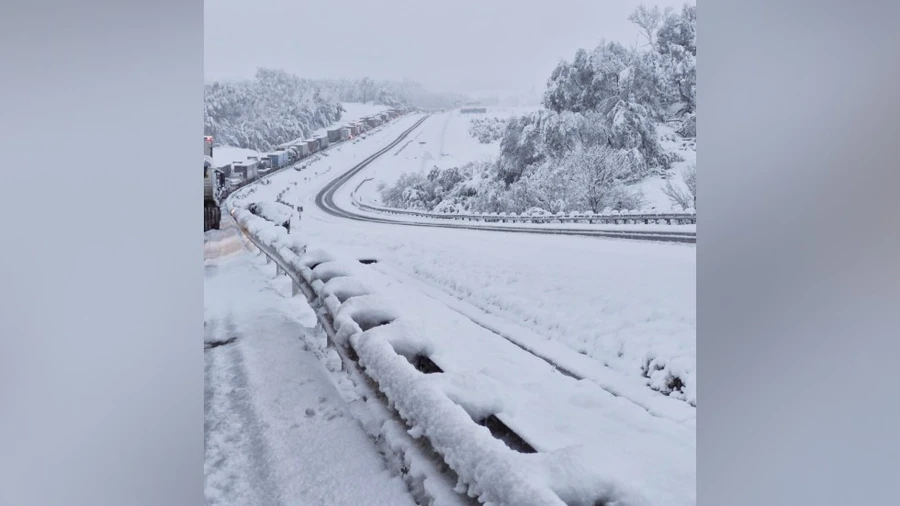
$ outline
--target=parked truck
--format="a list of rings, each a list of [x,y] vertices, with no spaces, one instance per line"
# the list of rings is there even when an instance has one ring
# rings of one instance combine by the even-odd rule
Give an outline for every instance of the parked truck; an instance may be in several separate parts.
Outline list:
[[[216,169],[214,161],[212,157],[213,153],[213,138],[210,136],[204,136],[204,232],[213,229],[219,230],[221,219],[221,199],[224,187],[224,173]]]
[[[271,168],[276,169],[281,168],[288,164],[288,151],[281,150],[269,154],[268,158],[271,162]]]
[[[248,157],[248,159],[243,161],[234,162],[232,166],[232,172],[235,176],[239,175],[245,181],[252,181],[257,180],[260,162],[254,157]]]

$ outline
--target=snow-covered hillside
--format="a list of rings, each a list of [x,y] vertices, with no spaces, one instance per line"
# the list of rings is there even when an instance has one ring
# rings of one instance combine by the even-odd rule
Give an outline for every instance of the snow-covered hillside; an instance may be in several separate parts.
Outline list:
[[[373,112],[395,106],[432,107],[451,107],[464,97],[451,94],[433,93],[414,82],[374,81],[370,79],[306,79],[278,70],[262,68],[258,70],[255,79],[235,82],[212,82],[205,86],[205,134],[214,136],[219,144],[264,151],[298,138],[304,138],[340,120],[354,119],[346,116],[365,115],[364,108],[353,111],[343,110],[340,103],[359,103],[374,106],[367,111]]]
[[[437,193],[437,188],[421,184],[435,167],[448,177],[448,170],[473,164],[472,176],[453,181],[470,190],[474,197],[485,184],[490,184],[492,174],[484,165],[495,163],[499,153],[500,139],[485,143],[477,138],[478,126],[495,122],[504,123],[511,118],[534,112],[536,108],[489,108],[485,114],[461,114],[458,109],[436,114],[396,150],[389,165],[377,164],[366,172],[368,181],[360,187],[357,195],[367,203],[399,207],[396,202],[384,202],[382,189],[395,187],[402,192],[416,191],[424,193],[431,191],[433,195],[421,195],[426,200],[431,199],[436,205],[418,207],[440,212],[452,207],[453,200],[446,197],[452,192]],[[657,133],[663,149],[679,156],[666,173],[667,178],[657,175],[648,176],[639,182],[627,186],[642,193],[641,205],[633,209],[648,212],[683,211],[663,192],[667,182],[682,186],[681,175],[685,168],[696,163],[696,140],[682,138],[670,125],[658,124]],[[398,180],[405,174],[409,179],[397,185]],[[460,190],[452,187],[443,190]]]
[[[470,134],[472,119],[506,119],[521,111],[520,109],[505,108],[503,109],[489,109],[488,114],[463,115],[456,109],[434,115],[418,130],[390,154],[391,164],[378,164],[366,171],[367,177],[374,179],[360,188],[359,195],[371,202],[381,202],[381,193],[375,190],[383,185],[388,186],[392,185],[405,173],[426,174],[435,168],[448,169],[461,166],[478,161],[490,161],[496,157],[499,141],[486,144],[480,142]]]

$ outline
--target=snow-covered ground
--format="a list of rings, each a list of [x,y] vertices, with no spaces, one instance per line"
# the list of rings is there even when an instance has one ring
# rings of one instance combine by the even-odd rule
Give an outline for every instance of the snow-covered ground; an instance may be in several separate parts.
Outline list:
[[[312,504],[323,505],[376,504],[415,505],[402,480],[389,471],[369,436],[354,417],[342,391],[347,390],[310,350],[313,342],[325,340],[321,330],[315,330],[315,316],[302,298],[292,298],[283,278],[275,280],[272,266],[246,252],[233,226],[207,235],[204,295],[205,348],[205,494],[208,505]]]
[[[305,208],[297,230],[312,245],[354,259],[377,259],[377,263],[365,267],[365,281],[405,314],[418,315],[410,333],[428,345],[443,368],[452,372],[443,388],[472,409],[500,410],[508,424],[563,468],[556,484],[571,491],[585,485],[565,481],[573,476],[597,476],[633,487],[655,504],[694,504],[696,369],[695,321],[696,303],[696,249],[692,245],[643,243],[606,239],[424,228],[357,222],[331,216],[316,208],[313,197],[326,183],[386,145],[420,118],[412,114],[360,139],[338,145],[302,170],[286,170],[271,177],[271,185],[257,185],[245,202],[281,199]],[[393,174],[405,140],[370,165],[338,192],[335,202],[346,202],[357,183],[376,174]],[[428,136],[440,146],[443,116],[434,115],[408,137],[416,144]],[[585,379],[577,380],[556,373],[535,355],[547,359]],[[667,392],[675,387],[669,398],[647,387]]]
[[[368,294],[342,302],[330,300],[338,336],[344,335],[351,314],[396,315],[396,320],[370,331],[349,336],[364,365],[393,404],[398,407],[413,427],[411,432],[426,436],[455,468],[479,485],[479,489],[505,504],[521,504],[521,493],[546,493],[546,485],[569,504],[593,504],[593,499],[605,494],[610,500],[636,496],[648,499],[650,504],[695,505],[695,412],[683,403],[657,395],[654,403],[646,395],[621,388],[610,389],[593,380],[583,381],[558,373],[556,369],[479,322],[464,316],[410,279],[378,264],[363,266],[355,258],[313,253],[309,260],[286,260],[292,265],[315,263],[318,275],[336,276],[324,286],[323,293]],[[494,414],[538,450],[537,454],[521,455],[509,450],[471,422]],[[417,374],[399,353],[414,354],[422,351],[444,370],[440,375]],[[318,242],[315,249],[338,250],[329,244]],[[556,504],[552,499],[536,501],[531,497],[529,504]],[[636,505],[644,502],[625,501],[620,504]],[[246,213],[248,219],[265,222]]]
[[[570,352],[594,359],[597,369],[606,367],[642,381],[647,374],[654,387],[663,389],[675,376],[685,385],[672,395],[696,404],[696,248],[691,245],[623,242],[619,240],[410,227],[354,222],[325,214],[316,208],[312,198],[325,183],[385,145],[416,121],[417,115],[399,120],[371,137],[346,145],[303,171],[286,171],[273,177],[271,185],[259,187],[250,200],[272,199],[288,185],[292,189],[283,198],[306,208],[299,227],[304,233],[337,249],[375,257],[406,274],[509,323],[566,346]],[[392,174],[401,144],[372,163],[338,192],[335,202],[350,202],[349,194],[359,182],[376,174]],[[441,114],[428,118],[420,128],[440,131]],[[325,172],[322,166],[339,168]]]
[[[415,132],[402,143],[385,156],[390,162],[371,166],[366,172],[366,178],[374,178],[372,182],[360,189],[360,196],[370,202],[380,202],[380,195],[376,188],[382,183],[390,185],[403,173],[410,172],[428,171],[436,167],[443,169],[467,164],[471,162],[495,158],[499,152],[499,141],[486,144],[481,143],[469,133],[472,119],[497,118],[503,119],[533,111],[535,108],[489,108],[485,114],[463,114],[457,109],[433,115]]]
[[[657,135],[660,140],[660,144],[665,151],[677,154],[682,160],[673,163],[671,168],[669,181],[677,187],[684,189],[683,174],[687,167],[696,164],[696,139],[682,139],[670,125],[657,124]],[[649,211],[666,212],[672,211],[679,212],[683,211],[679,206],[675,206],[663,191],[668,181],[659,176],[651,176],[633,186],[643,192],[644,202],[643,210]]]
[[[499,317],[517,327],[566,345],[571,351],[594,359],[597,370],[607,367],[638,379],[643,376],[645,363],[653,358],[661,369],[652,373],[655,382],[665,383],[673,373],[685,383],[684,392],[672,394],[696,403],[696,250],[695,246],[629,242],[591,238],[500,233],[466,230],[424,229],[360,223],[338,224],[314,211],[314,218],[301,225],[312,238],[330,244],[332,248],[354,252],[359,258],[372,257],[483,311]]]

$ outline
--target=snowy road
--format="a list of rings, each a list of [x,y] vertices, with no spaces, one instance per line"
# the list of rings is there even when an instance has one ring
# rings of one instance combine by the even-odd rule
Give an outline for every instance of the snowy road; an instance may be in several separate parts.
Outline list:
[[[401,227],[392,224],[350,221],[315,208],[313,199],[338,175],[395,141],[421,118],[406,117],[355,143],[344,145],[303,171],[288,170],[274,176],[270,185],[257,187],[248,201],[275,200],[276,195],[306,208],[299,231],[318,247],[354,258],[377,260],[360,272],[365,282],[406,314],[415,315],[414,335],[429,344],[432,359],[445,371],[440,382],[458,401],[476,412],[494,413],[556,467],[571,468],[571,474],[554,477],[564,492],[575,494],[589,483],[584,476],[611,478],[638,491],[654,504],[695,504],[695,402],[695,248],[691,245],[650,243],[530,234],[492,234],[484,231]],[[389,164],[405,142],[402,138],[369,166]]]
[[[501,234],[461,229],[404,227],[385,223],[351,221],[316,208],[314,200],[323,198],[322,188],[334,188],[335,176],[362,162],[391,143],[422,118],[405,117],[357,143],[340,147],[325,161],[316,162],[302,172],[289,170],[273,176],[271,185],[258,187],[250,200],[273,200],[284,191],[283,199],[306,207],[300,229],[327,249],[347,252],[359,258],[370,257],[435,289],[450,298],[496,320],[515,340],[546,350],[541,355],[619,392],[635,390],[634,384],[650,382],[652,387],[696,405],[695,374],[696,248],[692,245],[635,242],[570,236],[543,236],[535,234]],[[352,183],[370,173],[385,173],[394,162],[396,147],[370,163],[343,188],[346,193],[353,189]],[[443,124],[432,117],[422,125],[439,131]],[[329,167],[327,174],[316,167]]]
[[[340,383],[310,349],[325,339],[323,332],[315,329],[315,315],[301,298],[291,298],[283,279],[274,279],[274,268],[244,250],[233,227],[218,234],[218,240],[207,248],[207,256],[223,255],[207,261],[205,283],[205,432],[206,436],[205,489],[207,505],[334,505],[367,504],[415,505],[403,481],[388,469],[373,442],[351,413],[354,402],[351,387]]]
[[[357,164],[345,173],[328,183],[316,196],[315,203],[318,208],[333,216],[356,221],[422,227],[446,228],[514,233],[562,235],[668,242],[696,243],[696,226],[649,226],[635,225],[595,226],[591,225],[559,226],[477,224],[458,224],[404,216],[384,215],[376,212],[366,211],[354,206],[352,189],[358,189],[365,180],[356,181],[363,172],[380,157],[415,140],[405,140],[430,117],[426,115],[411,126],[390,143]],[[423,157],[423,163],[431,158]],[[441,158],[446,155],[441,150]]]

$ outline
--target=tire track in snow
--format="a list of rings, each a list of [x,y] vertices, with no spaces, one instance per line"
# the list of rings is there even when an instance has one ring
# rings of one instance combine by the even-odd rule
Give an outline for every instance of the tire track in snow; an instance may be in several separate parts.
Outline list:
[[[639,385],[634,381],[635,385],[645,390],[642,399],[627,390],[578,372],[562,364],[557,360],[538,350],[513,335],[518,332],[503,331],[502,326],[516,326],[505,318],[460,299],[454,294],[446,292],[442,287],[436,286],[405,273],[398,268],[381,263],[374,263],[368,266],[383,275],[400,283],[416,285],[416,289],[424,295],[441,304],[478,326],[507,341],[527,353],[545,362],[558,372],[573,379],[590,381],[611,395],[627,400],[646,411],[651,416],[673,420],[680,423],[693,421],[696,417],[695,409],[683,401],[665,396],[654,391],[644,384]],[[592,364],[602,367],[621,378],[621,373],[616,372],[591,358]],[[647,399],[670,406],[671,410],[661,410],[659,404],[655,405]],[[526,333],[538,335],[530,330],[522,329]],[[488,320],[498,320],[502,322],[498,324],[492,323]]]
[[[269,452],[261,436],[261,427],[249,397],[248,383],[239,344],[213,348],[205,351],[205,380],[204,395],[205,401],[204,440],[205,446],[204,479],[204,494],[208,505],[242,505],[246,504],[281,505],[282,501],[269,467]],[[224,332],[220,333],[220,324],[214,319],[207,328],[206,341],[223,341],[233,337],[240,338],[230,317],[226,317],[224,324]]]

